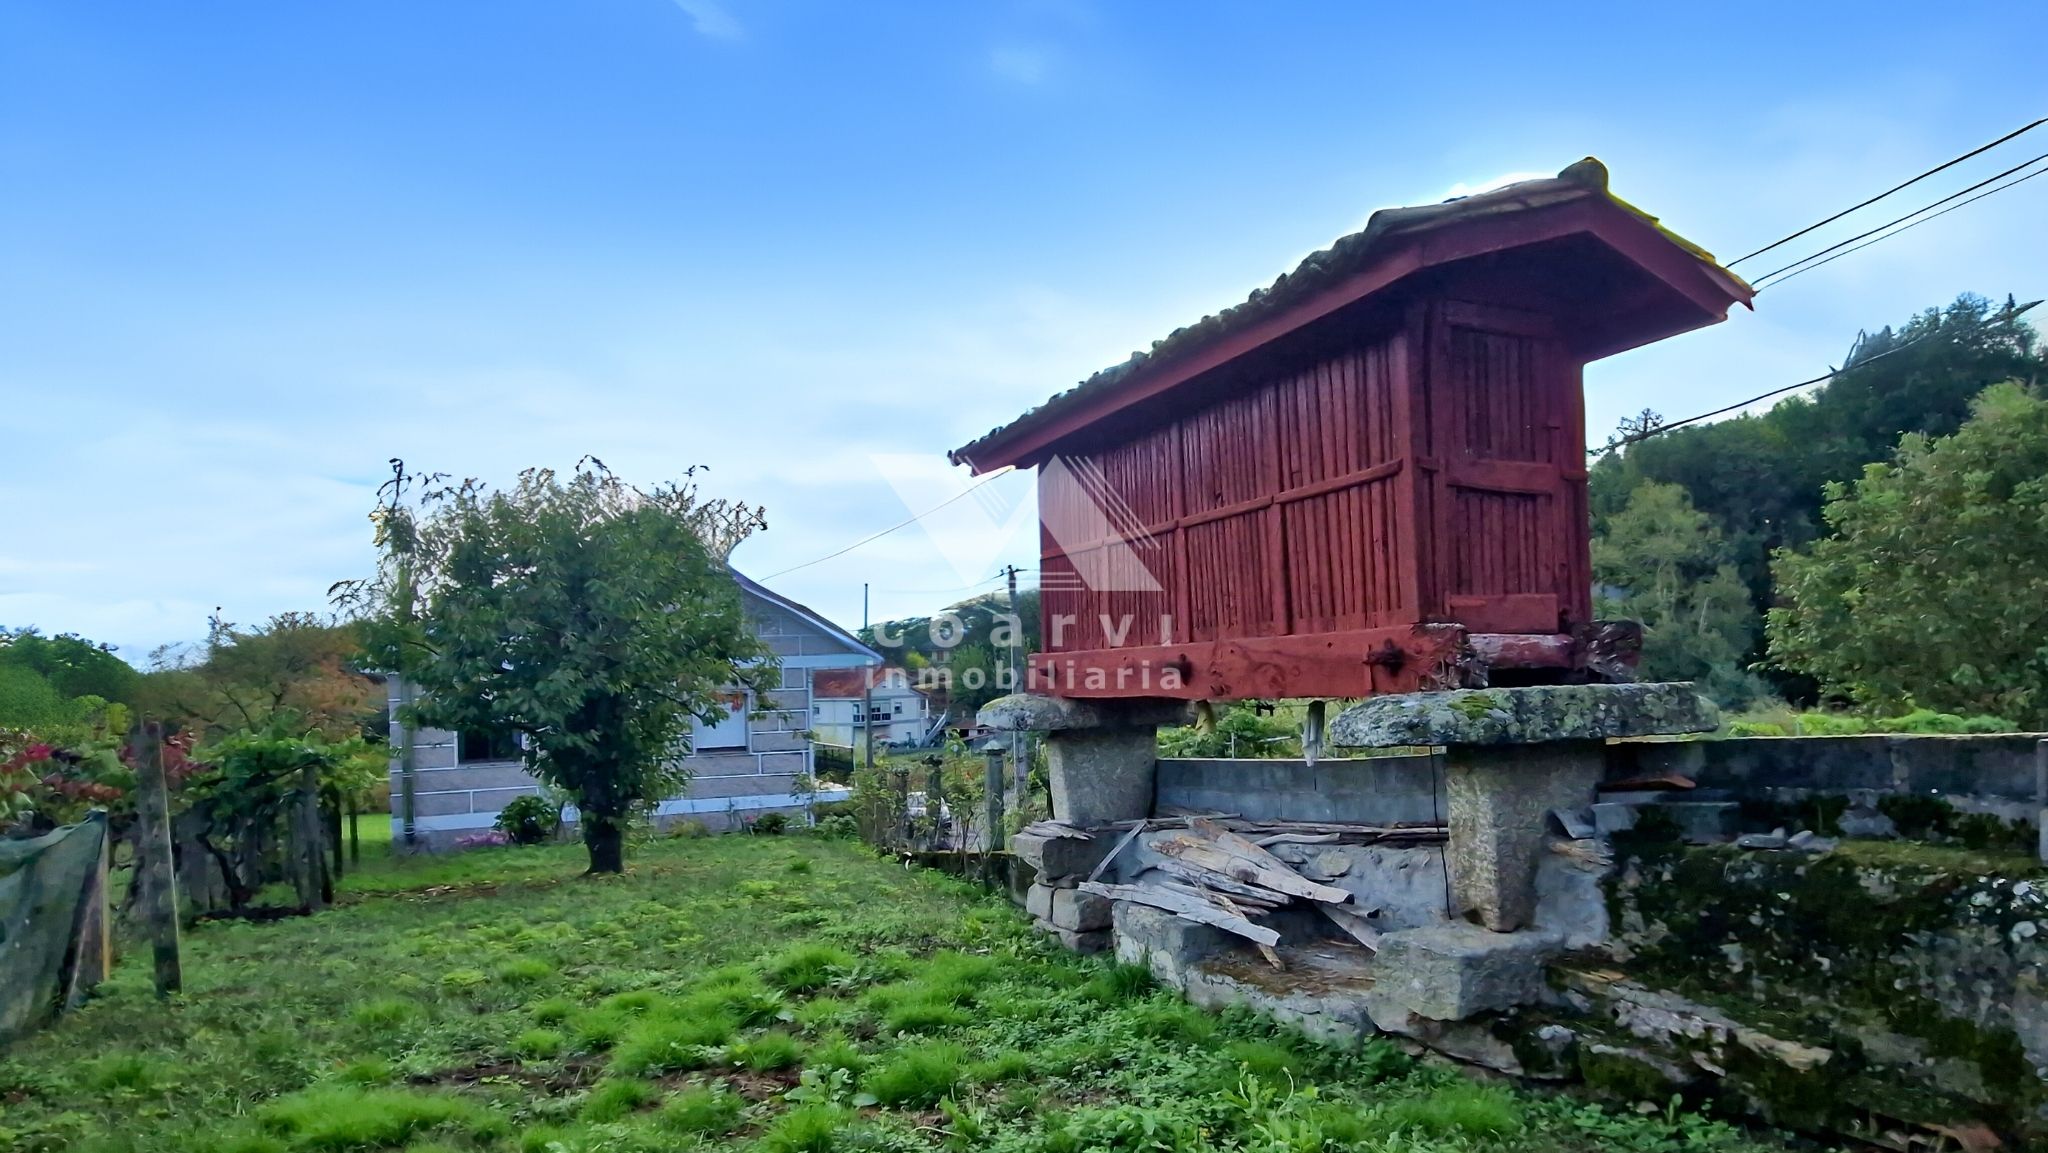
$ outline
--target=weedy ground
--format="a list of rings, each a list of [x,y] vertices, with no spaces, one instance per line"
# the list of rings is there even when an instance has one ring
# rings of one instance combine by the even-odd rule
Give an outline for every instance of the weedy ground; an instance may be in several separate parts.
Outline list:
[[[0,1056],[0,1148],[28,1153],[289,1153],[360,1150],[627,1153],[693,1147],[784,1153],[1016,1151],[1624,1150],[1646,1152],[1759,1149],[1752,1136],[1674,1108],[1634,1113],[1477,1083],[1376,1042],[1341,1050],[1317,1046],[1248,1016],[1205,1014],[1152,987],[1143,972],[1061,954],[1038,942],[1014,909],[959,882],[878,859],[849,844],[793,836],[653,841],[635,848],[627,877],[586,879],[578,846],[483,850],[446,858],[379,861],[347,879],[339,906],[307,919],[199,925],[185,937],[185,993],[165,1005],[150,993],[146,952],[133,949],[95,1002]]]

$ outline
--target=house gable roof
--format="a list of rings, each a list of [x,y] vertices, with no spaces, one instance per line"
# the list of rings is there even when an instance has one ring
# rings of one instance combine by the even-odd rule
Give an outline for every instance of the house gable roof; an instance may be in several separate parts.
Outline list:
[[[855,636],[808,607],[769,589],[734,569],[728,568],[744,595],[773,605],[796,616],[866,659],[865,664],[880,665],[884,659],[880,653],[863,643]]]

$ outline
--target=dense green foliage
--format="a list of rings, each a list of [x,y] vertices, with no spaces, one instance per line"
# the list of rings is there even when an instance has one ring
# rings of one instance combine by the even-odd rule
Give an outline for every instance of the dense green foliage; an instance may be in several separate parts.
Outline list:
[[[1280,758],[1301,756],[1302,706],[1298,703],[1275,706],[1256,702],[1237,702],[1219,708],[1194,725],[1161,728],[1157,737],[1161,756],[1176,758]]]
[[[1474,1083],[1447,1069],[1417,1064],[1385,1042],[1328,1049],[1242,1014],[1209,1015],[1152,986],[1145,973],[1051,950],[1017,910],[949,879],[815,838],[724,837],[649,843],[627,877],[577,878],[574,847],[554,846],[385,862],[349,877],[339,908],[279,923],[205,923],[186,937],[185,993],[166,1004],[150,994],[147,953],[128,957],[100,997],[0,1058],[0,1146],[26,1153],[308,1153],[320,1150],[396,1153],[656,1153],[681,1148],[832,1153],[967,1153],[1410,1150],[1414,1153],[1702,1153],[1756,1149],[1731,1128],[1676,1109],[1641,1114]]]
[[[534,845],[543,843],[553,837],[561,825],[561,807],[545,797],[537,795],[523,795],[511,799],[499,812],[494,824],[514,845]]]
[[[274,730],[318,733],[328,741],[344,741],[355,735],[382,742],[386,733],[384,680],[363,667],[360,629],[313,613],[282,613],[252,628],[213,619],[205,645],[196,652],[160,650],[134,697],[138,711],[172,726],[210,739],[241,731]]]
[[[2048,380],[2048,362],[2037,337],[2013,301],[1998,304],[1966,294],[1945,309],[1930,309],[1901,327],[1858,337],[1839,375],[1812,392],[1783,399],[1766,412],[1663,432],[1601,457],[1591,471],[1589,488],[1594,530],[1605,558],[1599,580],[1650,625],[1645,664],[1697,676],[1730,703],[1741,704],[1751,686],[1745,671],[1762,656],[1762,614],[1776,599],[1770,557],[1775,549],[1804,550],[1828,528],[1822,515],[1824,485],[1854,479],[1869,463],[1885,461],[1904,434],[1947,435],[1960,428],[1977,393],[1995,382]],[[1731,574],[1746,588],[1748,605],[1740,615],[1730,611]],[[1625,434],[1655,430],[1661,418],[1648,412],[1623,426]],[[1668,493],[1639,496],[1639,490],[1658,483],[1682,489],[1689,505],[1679,505]],[[1673,595],[1667,577],[1675,570],[1682,588]],[[1646,527],[1641,521],[1661,518],[1670,523]]]
[[[1023,589],[1012,612],[1006,592],[992,592],[958,602],[933,615],[892,620],[861,631],[861,639],[882,653],[890,662],[908,668],[921,686],[932,688],[937,707],[951,707],[957,717],[969,717],[975,709],[1021,684],[1009,667],[1012,651],[1027,655],[1041,649],[1040,595],[1036,589]]]
[[[1646,631],[1640,673],[1645,679],[1694,681],[1713,698],[1729,704],[1742,704],[1758,695],[1763,686],[1742,670],[1753,641],[1754,617],[1747,589],[1730,559],[1724,536],[1711,517],[1694,508],[1685,490],[1674,484],[1646,482],[1633,489],[1624,505],[1607,518],[1603,532],[1592,542],[1597,617],[1639,621]]]
[[[2014,383],[1989,388],[1974,402],[1972,418],[1950,437],[1907,435],[1891,464],[1870,464],[1855,483],[1829,485],[1825,520],[1833,533],[1806,552],[1779,550],[1775,568],[1784,603],[1768,617],[1772,656],[1784,666],[1812,677],[1828,691],[1869,709],[1899,711],[1921,706],[1949,713],[1991,713],[2037,727],[2048,723],[2048,648],[2042,633],[2048,618],[2048,403]]]
[[[420,524],[412,557],[425,598],[421,617],[400,643],[412,649],[404,668],[424,694],[416,715],[425,724],[456,731],[515,732],[524,736],[527,762],[538,777],[574,798],[594,872],[622,870],[622,835],[631,817],[687,784],[676,751],[687,748],[693,718],[711,722],[727,716],[727,698],[737,685],[766,690],[777,667],[743,615],[740,593],[707,526],[732,529],[728,503],[699,501],[693,483],[635,490],[592,462],[565,476],[529,469],[510,490],[491,490],[472,481],[438,494],[435,511]]]
[[[68,633],[46,637],[34,629],[0,630],[0,725],[29,726],[78,722],[99,703],[132,703],[142,675],[108,647]]]

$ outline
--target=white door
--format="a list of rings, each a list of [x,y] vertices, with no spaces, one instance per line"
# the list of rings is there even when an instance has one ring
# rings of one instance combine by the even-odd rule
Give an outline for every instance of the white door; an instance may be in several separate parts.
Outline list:
[[[728,694],[725,698],[726,715],[715,723],[707,724],[701,720],[695,721],[693,747],[696,752],[731,749],[747,749],[749,742],[748,714],[749,703],[745,692]]]

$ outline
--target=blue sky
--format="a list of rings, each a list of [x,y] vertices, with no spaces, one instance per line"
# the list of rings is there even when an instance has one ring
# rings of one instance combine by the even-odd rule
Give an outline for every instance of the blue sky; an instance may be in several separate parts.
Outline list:
[[[1609,163],[1616,191],[1719,254],[1737,255],[2046,112],[2040,61],[2048,12],[2042,5],[1432,5],[1024,2],[823,4],[752,0],[354,0],[316,4],[0,0],[0,625],[79,631],[140,660],[152,645],[200,638],[215,606],[236,622],[322,605],[329,583],[370,569],[366,515],[389,456],[425,469],[497,479],[590,454],[644,482],[708,464],[707,490],[767,504],[771,528],[734,557],[760,577],[826,554],[909,515],[873,455],[937,455],[1262,283],[1386,205],[1427,202],[1510,173],[1550,173],[1590,152]],[[1684,416],[1825,370],[1856,334],[1969,291],[2048,296],[2048,178],[1997,196],[1763,294],[1756,314],[1592,366],[1586,380],[1594,437],[1644,405]],[[994,569],[961,574],[917,527],[768,583],[844,622],[858,624],[865,580],[878,617],[933,610]],[[2047,127],[1933,185],[1937,195],[2048,149]],[[1028,533],[993,560],[1035,564]],[[1014,476],[987,490],[1016,500],[1028,485]]]

